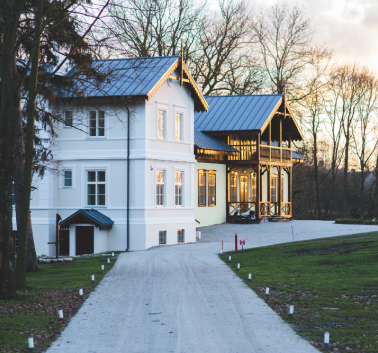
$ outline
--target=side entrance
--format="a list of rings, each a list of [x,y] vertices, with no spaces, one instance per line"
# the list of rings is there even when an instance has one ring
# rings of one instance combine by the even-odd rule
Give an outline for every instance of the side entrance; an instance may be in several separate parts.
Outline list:
[[[89,254],[93,254],[94,252],[94,227],[92,226],[76,226],[76,255]]]

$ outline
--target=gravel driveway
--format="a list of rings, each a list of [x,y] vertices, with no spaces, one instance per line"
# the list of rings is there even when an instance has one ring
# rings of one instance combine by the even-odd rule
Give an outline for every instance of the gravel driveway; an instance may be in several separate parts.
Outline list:
[[[218,258],[223,239],[225,251],[233,249],[235,232],[242,238],[246,239],[246,247],[254,247],[292,241],[292,225],[296,240],[300,240],[376,230],[378,227],[354,225],[336,225],[332,222],[310,221],[294,221],[279,223],[265,223],[257,225],[221,225],[202,228],[202,239],[195,244],[163,246],[146,251],[126,253],[120,255],[116,264],[86,301],[61,335],[46,352],[51,353],[60,352],[81,353],[126,352],[165,353],[169,352],[186,353],[252,353],[256,352],[275,353],[310,353],[319,351],[294,333],[290,326],[279,317]]]

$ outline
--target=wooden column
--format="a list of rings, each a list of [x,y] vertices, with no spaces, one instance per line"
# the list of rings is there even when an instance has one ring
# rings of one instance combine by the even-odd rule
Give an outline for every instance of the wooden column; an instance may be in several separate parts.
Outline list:
[[[292,202],[292,175],[293,167],[290,167],[289,170],[290,173],[289,178],[289,189],[288,194],[290,205],[290,216],[292,216],[292,205],[293,207]]]
[[[279,139],[280,155],[280,160],[282,163],[282,118],[280,115],[279,124]]]
[[[282,205],[281,192],[282,194],[281,190],[283,186],[282,183],[281,179],[282,173],[282,167],[277,167],[278,173],[278,200],[279,212],[279,216],[282,217]]]
[[[271,183],[270,179],[271,173],[271,165],[267,166],[267,180],[268,180],[267,184],[268,190],[267,188],[268,201],[268,214],[270,217],[270,213],[271,207],[270,209],[271,195],[271,188],[270,183]]]
[[[269,123],[269,132],[268,136],[269,142],[268,140],[269,150],[269,161],[271,161],[271,120]],[[270,200],[269,201],[270,203]]]
[[[229,214],[229,187],[230,179],[229,174],[230,176],[229,167],[226,163],[226,211],[226,221]]]
[[[256,176],[256,218],[259,219],[260,217],[260,201],[261,196],[260,189],[260,178],[261,174],[260,169],[260,164],[257,165]]]
[[[260,149],[261,137],[261,133],[259,132],[257,136],[257,147],[256,145],[257,151],[257,160],[259,163],[260,157]]]

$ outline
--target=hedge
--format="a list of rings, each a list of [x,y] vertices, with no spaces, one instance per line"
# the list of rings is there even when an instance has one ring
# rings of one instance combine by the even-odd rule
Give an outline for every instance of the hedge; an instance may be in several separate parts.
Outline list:
[[[378,223],[378,219],[373,218],[338,218],[340,219],[335,219],[335,223],[338,224],[366,224],[377,225]]]

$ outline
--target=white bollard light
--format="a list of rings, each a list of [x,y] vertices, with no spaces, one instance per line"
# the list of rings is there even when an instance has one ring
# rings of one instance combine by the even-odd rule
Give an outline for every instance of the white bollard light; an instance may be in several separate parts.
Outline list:
[[[268,287],[266,287],[266,290],[265,295],[269,295],[269,292],[270,288]]]
[[[238,263],[237,266],[237,270],[240,270],[240,263]]]
[[[108,257],[107,262],[109,265],[110,263],[110,259]]]
[[[92,279],[92,284],[94,284],[95,278],[94,274],[93,273],[91,277]]]
[[[231,262],[231,256],[229,256],[229,262]]]
[[[34,341],[32,336],[29,336],[28,338],[28,342],[29,352],[34,352]]]
[[[325,332],[324,335],[324,349],[327,350],[329,349],[329,332]]]
[[[294,309],[294,305],[290,305],[289,312],[289,316],[292,317],[293,315]]]
[[[252,275],[253,274],[249,273],[248,278],[249,281],[251,281],[252,277]]]
[[[104,271],[104,265],[101,265],[101,269],[103,273]]]
[[[79,295],[82,300],[83,298],[83,290],[81,287],[79,290]]]
[[[114,257],[114,252],[112,252],[112,257]]]
[[[58,312],[59,316],[59,319],[63,319],[63,310],[59,310]]]

